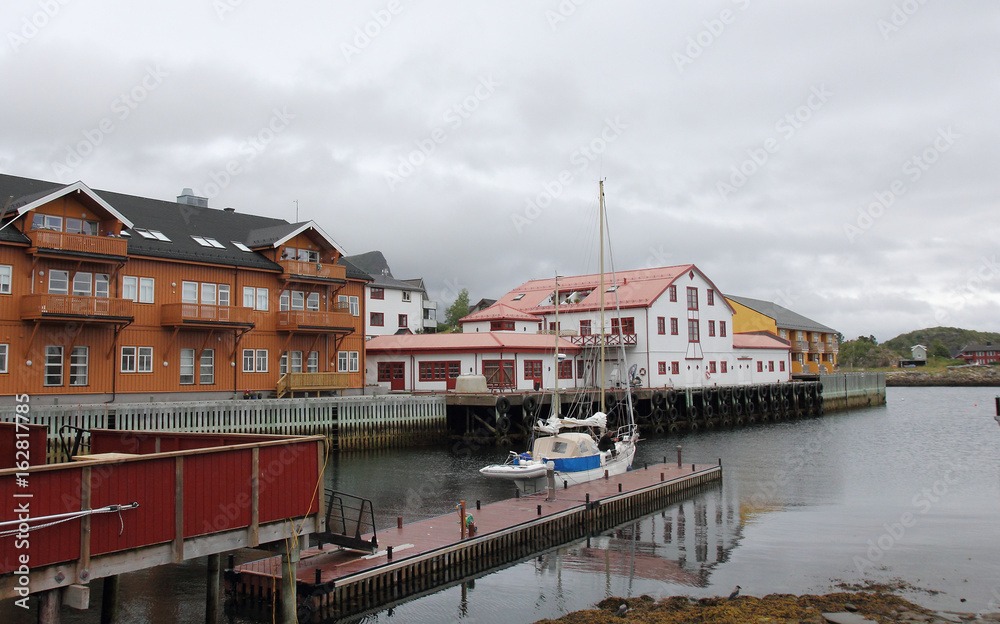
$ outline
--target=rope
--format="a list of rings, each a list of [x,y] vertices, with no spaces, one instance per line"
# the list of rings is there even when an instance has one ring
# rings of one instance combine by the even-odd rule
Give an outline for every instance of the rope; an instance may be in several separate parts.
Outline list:
[[[124,527],[124,522],[121,514],[121,510],[134,509],[140,505],[136,502],[124,505],[110,505],[100,508],[71,513],[64,517],[44,524],[28,527],[27,532],[30,532],[75,520],[91,515],[105,513],[118,513],[121,524],[119,536],[123,533]],[[9,530],[0,532],[0,538],[25,533],[19,528]],[[21,524],[28,523],[33,519],[29,518],[21,522]]]

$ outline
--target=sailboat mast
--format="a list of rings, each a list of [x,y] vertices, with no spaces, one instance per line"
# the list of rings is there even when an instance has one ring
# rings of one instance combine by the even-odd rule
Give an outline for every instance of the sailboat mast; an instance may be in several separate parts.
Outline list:
[[[559,322],[559,276],[557,272],[555,279],[555,290],[554,294],[555,312],[554,367],[553,413],[557,418],[561,411],[561,404],[558,385],[559,381],[559,337],[560,333]]]
[[[606,414],[605,394],[603,391],[603,386],[605,378],[605,336],[604,332],[605,316],[605,297],[604,274],[604,203],[603,180],[599,180],[599,240],[600,258],[599,262],[600,274],[600,365],[599,389],[601,389],[600,398],[601,412]]]

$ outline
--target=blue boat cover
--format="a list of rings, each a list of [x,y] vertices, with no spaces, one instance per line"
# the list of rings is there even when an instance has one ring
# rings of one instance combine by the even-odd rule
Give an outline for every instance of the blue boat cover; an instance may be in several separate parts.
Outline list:
[[[552,459],[552,460],[547,459],[544,461],[553,461],[555,470],[561,472],[575,472],[593,469],[600,467],[600,455],[590,455],[590,456],[571,458]]]

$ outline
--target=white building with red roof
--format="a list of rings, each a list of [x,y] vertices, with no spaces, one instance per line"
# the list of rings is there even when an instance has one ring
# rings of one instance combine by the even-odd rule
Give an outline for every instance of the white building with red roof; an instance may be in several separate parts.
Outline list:
[[[505,294],[494,305],[461,319],[463,333],[437,336],[398,336],[394,342],[379,338],[368,342],[369,378],[380,385],[409,390],[443,390],[455,386],[451,374],[486,374],[490,388],[516,390],[553,387],[552,366],[554,347],[556,300],[558,296],[560,351],[566,357],[558,364],[559,387],[627,387],[629,369],[636,368],[633,381],[646,388],[699,387],[785,382],[791,380],[790,343],[770,333],[732,334],[733,309],[717,287],[694,264],[605,273],[603,293],[600,274],[531,280]],[[603,341],[605,348],[605,379],[600,383],[596,357]],[[605,309],[602,325],[601,312],[602,293]]]

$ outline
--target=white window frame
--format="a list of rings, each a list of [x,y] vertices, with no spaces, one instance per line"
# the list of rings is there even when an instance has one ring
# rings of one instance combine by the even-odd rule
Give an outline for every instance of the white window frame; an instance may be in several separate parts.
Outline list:
[[[300,311],[305,309],[305,293],[302,291],[291,291],[290,304],[290,309],[293,310]]]
[[[218,284],[217,289],[218,305],[224,307],[229,307],[231,302],[230,293],[230,284]]]
[[[350,296],[349,299],[350,312],[352,316],[358,317],[360,314],[360,304],[358,296]]]
[[[59,270],[49,269],[48,294],[68,295],[70,291],[69,272],[65,270]],[[53,290],[53,284],[54,280],[57,276],[61,278],[60,280],[65,286],[61,289]]]
[[[248,286],[244,286],[242,290],[242,298],[243,302],[242,307],[254,308],[256,294],[256,288]]]
[[[155,278],[141,277],[138,280],[138,297],[137,301],[140,303],[154,303],[155,297]]]
[[[0,374],[4,374],[8,373],[8,364],[9,344],[0,344]]]
[[[259,311],[267,311],[269,306],[269,294],[267,288],[257,288],[256,292],[255,309]]]
[[[93,295],[93,274],[88,272],[78,272],[73,276],[72,285],[72,296],[84,296],[89,297]]]
[[[94,296],[100,298],[109,298],[110,294],[110,276],[107,274],[95,274],[94,279]]]
[[[63,357],[64,349],[62,346],[50,345],[46,346],[44,371],[44,386],[49,387],[62,387],[64,382]],[[49,378],[57,378],[59,383],[51,383]],[[50,373],[57,365],[58,367],[58,373]]]
[[[340,351],[338,354],[338,372],[344,373],[349,372],[349,363],[348,352],[344,351]]]
[[[153,372],[153,347],[143,347],[141,346],[137,348],[136,368],[136,372],[141,373],[149,373]]]
[[[71,352],[70,371],[70,386],[77,387],[84,387],[89,385],[89,347],[85,346],[74,346]]]
[[[319,355],[318,351],[310,351],[307,358],[306,363],[306,372],[311,373],[315,373],[319,372]]]
[[[314,292],[309,294],[306,298],[306,310],[313,311],[319,311],[320,307],[320,296],[318,292]]]
[[[403,302],[410,302],[411,300],[411,292],[409,291],[402,291],[401,297]]]
[[[291,351],[289,354],[288,370],[292,373],[299,373],[303,372],[303,351]]]
[[[180,349],[179,362],[179,385],[194,385],[194,375],[195,349]]]
[[[349,359],[349,372],[355,373],[359,371],[359,360],[360,360],[358,351],[348,351]]]
[[[0,265],[0,294],[11,294],[12,290],[12,265]]]
[[[256,372],[264,373],[268,372],[268,349],[257,349],[255,354],[256,366]]]
[[[63,231],[63,224],[62,217],[58,216],[39,213],[34,213],[32,220],[32,229],[41,229],[57,231]]]
[[[218,289],[216,284],[212,283],[201,283],[201,303],[205,305],[217,305],[218,297]]]
[[[134,301],[138,300],[138,278],[134,276],[123,276],[122,281],[122,298]]]
[[[199,360],[199,385],[215,385],[215,368],[214,349],[204,349]]]
[[[137,347],[133,346],[122,346],[120,350],[120,372],[125,373],[132,373],[136,372],[136,364],[137,360],[136,355],[137,351]]]
[[[256,362],[255,353],[255,349],[243,349],[242,353],[243,355],[243,368],[242,372],[247,373],[251,373],[256,372],[254,367]]]
[[[198,304],[199,288],[199,283],[190,281],[182,281],[182,303],[189,304]]]
[[[283,291],[279,296],[279,311],[288,311],[290,308],[290,295],[288,291]]]

